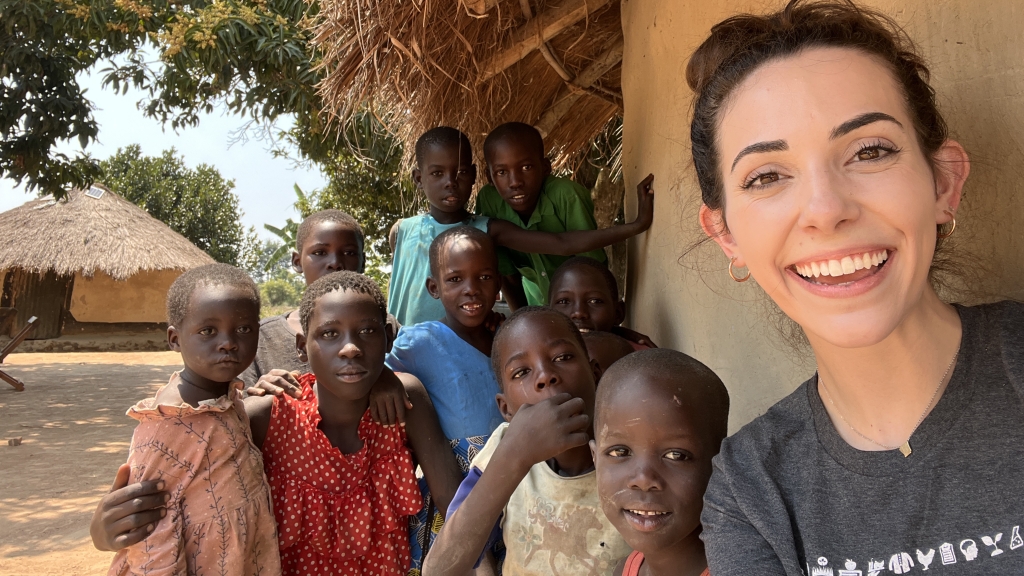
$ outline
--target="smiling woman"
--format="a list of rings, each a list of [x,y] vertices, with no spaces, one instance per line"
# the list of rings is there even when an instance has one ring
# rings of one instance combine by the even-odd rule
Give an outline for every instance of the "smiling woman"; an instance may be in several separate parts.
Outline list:
[[[694,161],[702,193],[701,226],[729,258],[732,278],[744,282],[743,267],[808,337],[818,368],[817,375],[723,444],[706,497],[703,521],[711,574],[814,574],[907,573],[917,563],[957,564],[963,574],[1018,573],[1024,569],[1024,554],[1003,554],[1001,534],[1011,534],[1010,551],[1024,547],[1018,531],[1024,503],[1002,493],[1020,486],[1024,376],[1024,307],[1013,302],[974,307],[953,306],[941,300],[929,280],[941,241],[952,233],[970,163],[963,146],[948,137],[925,66],[907,35],[888,17],[844,1],[792,1],[783,11],[765,16],[736,16],[717,25],[689,62],[686,78],[696,95],[691,132]],[[978,558],[979,541],[991,548]]]

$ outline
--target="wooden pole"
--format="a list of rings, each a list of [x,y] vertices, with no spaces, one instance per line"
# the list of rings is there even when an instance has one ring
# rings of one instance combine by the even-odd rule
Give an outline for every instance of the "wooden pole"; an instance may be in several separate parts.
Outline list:
[[[574,24],[585,18],[593,12],[608,4],[613,0],[574,0],[539,14],[512,33],[510,47],[498,53],[483,63],[478,83],[487,81],[524,58],[543,44]]]
[[[624,40],[620,37],[577,76],[575,80],[562,88],[551,107],[544,112],[537,124],[537,128],[543,133],[551,133],[561,120],[574,106],[583,95],[589,89],[605,74],[622,60],[624,45]],[[591,94],[597,97],[602,96]]]

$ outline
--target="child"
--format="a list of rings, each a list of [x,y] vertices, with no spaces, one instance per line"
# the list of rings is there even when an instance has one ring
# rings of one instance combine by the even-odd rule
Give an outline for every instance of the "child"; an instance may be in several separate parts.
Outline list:
[[[341,270],[347,270],[362,273],[364,266],[364,236],[360,225],[348,214],[339,210],[324,210],[312,214],[300,223],[296,236],[296,251],[291,254],[292,266],[302,274],[307,285],[328,273]],[[296,336],[301,331],[298,309],[280,315],[267,318],[260,322],[260,344],[255,361],[241,376],[247,387],[253,386],[261,377],[272,369],[304,373],[309,371],[308,364],[299,360],[295,346]]]
[[[595,331],[588,331],[582,333],[589,358],[595,363],[602,379],[604,372],[618,360],[634,352],[632,345],[629,341],[622,337],[609,332]]]
[[[564,232],[576,230],[595,230],[596,224],[593,214],[593,204],[588,190],[570,180],[551,176],[551,166],[547,159],[541,134],[529,124],[510,122],[496,127],[485,139],[484,148],[489,184],[480,190],[477,200],[477,214],[507,221],[523,229],[550,232]],[[529,253],[517,249],[498,251],[504,276],[503,289],[512,310],[523,305],[545,305],[547,301],[549,277],[565,259],[545,250]],[[603,250],[593,249],[585,254],[602,262],[606,260]]]
[[[339,210],[330,209],[315,212],[301,222],[296,233],[296,251],[292,253],[292,266],[301,272],[307,285],[327,274],[342,270],[362,273],[365,265],[364,234],[360,225],[348,214]],[[298,309],[265,319],[260,322],[259,345],[255,359],[241,376],[250,394],[262,394],[264,390],[276,393],[287,392],[293,395],[299,394],[298,383],[287,375],[292,372],[305,373],[310,371],[308,364],[300,359],[296,346],[296,336],[302,333]],[[386,424],[393,424],[403,420],[405,408],[409,405],[400,382],[387,369],[376,387],[371,402],[371,412],[376,421]],[[388,317],[395,333],[398,328],[394,319]]]
[[[327,274],[308,286],[300,308],[302,360],[308,362],[314,373],[300,376],[301,393],[298,399],[285,395],[246,398],[254,443],[262,450],[280,538],[279,547],[284,575],[329,574],[405,574],[409,566],[408,517],[420,510],[421,500],[416,484],[410,448],[420,464],[440,510],[446,510],[462,475],[442,433],[428,396],[419,381],[407,374],[400,376],[414,402],[405,426],[385,426],[374,421],[368,409],[370,391],[384,369],[384,357],[394,338],[386,319],[386,301],[375,283],[361,274],[344,271]],[[105,542],[115,542],[123,524],[102,505],[94,516],[108,516],[101,523]]]
[[[549,294],[550,306],[569,317],[583,333],[596,330],[615,333],[629,340],[635,350],[639,350],[656,347],[648,337],[623,327],[619,326],[625,316],[625,305],[619,296],[618,286],[614,276],[603,263],[588,257],[578,256],[567,259],[552,275]]]
[[[636,352],[615,364],[604,374],[597,393],[595,426],[596,436],[590,443],[597,471],[597,487],[604,513],[634,551],[615,571],[615,576],[708,576],[704,547],[700,539],[700,518],[705,490],[712,471],[712,461],[727,433],[729,395],[722,382],[709,368],[680,352],[657,349]]]
[[[498,245],[510,247],[520,252],[553,254],[566,256],[599,248],[624,240],[649,228],[653,217],[652,175],[638,186],[638,217],[632,223],[594,231],[567,232],[564,227],[553,229],[554,233],[524,230],[519,224],[468,213],[466,209],[476,178],[476,171],[468,138],[461,131],[448,127],[437,127],[426,132],[417,141],[415,150],[417,166],[412,173],[413,180],[426,197],[430,207],[427,213],[397,221],[389,237],[393,255],[393,267],[389,297],[389,310],[404,326],[442,318],[445,312],[439,301],[432,298],[423,286],[430,274],[427,268],[429,245],[437,235],[449,228],[466,224],[487,232]]]
[[[170,497],[166,504],[167,518],[156,525],[147,541],[117,551],[110,569],[110,575],[158,573],[189,574],[212,573],[246,575],[281,573],[269,487],[262,473],[263,461],[250,436],[249,422],[242,405],[238,376],[256,355],[260,304],[258,289],[245,272],[225,264],[210,264],[184,272],[170,287],[167,298],[169,346],[181,354],[184,365],[156,395],[131,407],[127,414],[140,422],[134,432],[128,460],[133,481],[162,481]]]
[[[468,472],[470,462],[503,419],[494,400],[500,389],[489,364],[494,333],[485,325],[500,284],[493,241],[485,232],[470,226],[459,226],[444,231],[431,242],[429,257],[431,275],[426,282],[429,293],[443,304],[445,315],[440,321],[429,321],[402,328],[386,361],[387,366],[397,372],[409,372],[422,382],[434,405],[443,431],[450,443],[463,472]],[[410,528],[413,548],[413,567],[418,569],[444,519],[442,514],[435,519],[429,494],[425,494],[424,509]]]
[[[476,458],[449,509],[448,519],[427,559],[424,574],[465,574],[475,563],[490,541],[502,537],[508,552],[502,569],[505,574],[558,574],[562,576],[609,573],[627,556],[629,548],[600,510],[592,454],[587,445],[593,434],[591,427],[595,392],[595,370],[588,358],[580,332],[566,317],[548,308],[528,307],[516,311],[500,328],[493,343],[492,366],[503,390],[496,399],[505,419]]]

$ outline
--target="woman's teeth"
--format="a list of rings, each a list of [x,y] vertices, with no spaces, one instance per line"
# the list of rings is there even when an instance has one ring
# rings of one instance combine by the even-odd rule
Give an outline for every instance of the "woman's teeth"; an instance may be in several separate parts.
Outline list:
[[[838,260],[834,259],[795,265],[796,272],[803,277],[808,278],[823,276],[838,277],[854,273],[859,270],[865,269],[880,265],[886,261],[889,255],[887,250],[881,250],[876,252],[868,252],[858,255],[844,257]]]

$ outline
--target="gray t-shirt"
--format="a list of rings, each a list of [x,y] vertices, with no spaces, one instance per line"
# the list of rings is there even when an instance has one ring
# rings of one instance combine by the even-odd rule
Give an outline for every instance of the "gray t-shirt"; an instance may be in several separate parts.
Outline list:
[[[245,383],[245,387],[250,387],[255,384],[259,377],[273,369],[282,369],[288,371],[297,371],[304,373],[309,371],[308,363],[300,361],[296,347],[296,334],[288,327],[287,314],[265,318],[260,323],[258,348],[255,360],[239,377]]]
[[[858,451],[846,443],[836,431],[817,392],[815,377],[723,443],[705,498],[702,520],[710,573],[716,576],[790,575],[823,576],[872,576],[928,572],[937,575],[1024,575],[1024,378],[1024,304],[1003,303],[958,309],[964,329],[959,358],[945,393],[911,438],[912,454],[905,459],[899,451],[877,452]]]

